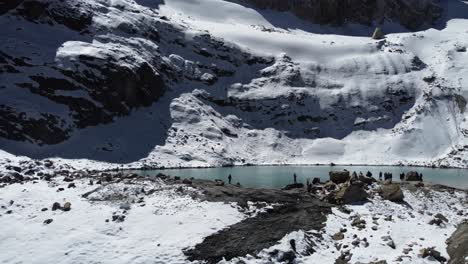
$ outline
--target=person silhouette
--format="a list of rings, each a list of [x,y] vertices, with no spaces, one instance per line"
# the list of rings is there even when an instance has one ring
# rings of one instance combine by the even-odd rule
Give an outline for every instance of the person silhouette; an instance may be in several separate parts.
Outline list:
[[[232,178],[231,174],[229,174],[228,179],[229,184],[231,184]]]
[[[293,179],[294,177],[294,184],[298,183],[297,182],[297,176],[294,172]]]

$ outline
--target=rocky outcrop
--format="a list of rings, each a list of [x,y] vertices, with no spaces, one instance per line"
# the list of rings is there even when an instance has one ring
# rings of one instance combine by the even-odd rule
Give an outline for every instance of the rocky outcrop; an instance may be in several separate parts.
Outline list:
[[[457,229],[447,241],[447,251],[450,257],[448,264],[453,264],[462,263],[467,260],[468,256],[468,222],[463,222],[465,223],[460,224]]]
[[[301,18],[315,23],[339,25],[349,22],[359,23],[363,24],[370,25],[374,22],[381,23],[386,20],[397,22],[412,30],[415,30],[423,26],[432,24],[441,16],[443,9],[435,2],[431,0],[416,1],[400,0],[380,0],[376,1],[360,0],[267,0],[243,0],[243,2],[250,4],[263,9],[271,9],[281,11],[289,11]]]

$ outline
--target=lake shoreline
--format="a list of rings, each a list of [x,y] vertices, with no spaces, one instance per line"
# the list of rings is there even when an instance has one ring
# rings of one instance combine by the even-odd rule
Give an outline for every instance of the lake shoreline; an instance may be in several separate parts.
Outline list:
[[[335,164],[317,163],[313,164],[307,163],[301,164],[303,163],[287,163],[283,164],[275,163],[270,163],[266,164],[238,164],[232,165],[210,166],[191,166],[169,167],[161,166],[163,167],[154,166],[128,167],[120,167],[98,170],[101,171],[134,171],[141,170],[139,171],[154,170],[173,170],[196,169],[225,168],[246,167],[292,167],[296,166],[309,167],[345,167],[343,166],[352,167],[360,167],[358,166],[367,167],[377,166],[380,167],[411,167],[420,168],[443,169],[453,169],[468,170],[468,166],[464,167],[450,166],[434,166],[415,164],[396,164],[392,165],[386,164]]]

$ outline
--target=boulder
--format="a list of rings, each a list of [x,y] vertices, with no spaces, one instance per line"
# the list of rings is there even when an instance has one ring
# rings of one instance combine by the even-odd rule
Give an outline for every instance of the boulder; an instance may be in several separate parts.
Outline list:
[[[61,207],[60,203],[57,202],[53,203],[52,210],[53,211],[57,211],[55,210],[61,209]]]
[[[418,173],[414,171],[409,171],[411,172],[406,173],[405,178],[406,181],[421,181],[421,179]]]
[[[341,240],[345,239],[344,238],[344,234],[341,232],[339,232],[335,234],[332,236],[332,239],[336,241]]]
[[[188,179],[185,179],[181,182],[184,184],[191,185],[192,183],[192,181]]]
[[[339,189],[335,196],[337,202],[346,204],[365,201],[367,199],[368,195],[364,188],[364,184],[361,182],[357,181],[357,182],[350,183],[349,185],[343,186]]]
[[[71,203],[70,202],[66,202],[63,206],[62,209],[64,211],[70,211],[71,209]]]
[[[420,250],[420,256],[423,258],[431,257],[435,259],[440,262],[444,263],[448,260],[445,257],[441,256],[441,253],[433,248],[433,247],[429,248],[424,248]]]
[[[372,177],[369,177],[361,175],[358,178],[358,180],[368,185],[372,184],[373,183],[377,182],[377,180],[376,179]]]
[[[359,229],[364,229],[366,226],[366,222],[365,220],[360,218],[360,216],[359,216],[356,218],[351,222],[351,226],[355,227]]]
[[[329,173],[330,181],[334,182],[336,184],[344,183],[350,180],[350,172],[348,171],[330,171]]]
[[[316,178],[318,177],[314,178],[313,177],[312,184],[320,184],[320,178]]]
[[[404,195],[399,185],[395,184],[385,184],[387,185],[382,185],[379,192],[383,199],[388,200],[394,202],[403,202],[404,196]]]

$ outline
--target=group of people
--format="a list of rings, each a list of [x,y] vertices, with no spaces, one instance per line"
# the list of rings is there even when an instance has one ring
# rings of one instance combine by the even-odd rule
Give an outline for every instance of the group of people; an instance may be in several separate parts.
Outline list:
[[[389,180],[392,181],[393,179],[393,173],[387,172],[381,173],[383,172],[379,172],[379,179],[380,181],[384,180],[385,181]],[[312,185],[317,183],[317,179],[315,177],[314,180],[310,181],[311,180],[307,179],[306,184],[307,190],[310,192],[312,188]],[[364,174],[361,172],[359,172],[359,176],[355,171],[352,174],[352,179],[358,179],[358,177],[364,177]],[[294,184],[297,184],[297,176],[294,172],[293,177]],[[405,173],[401,173],[400,175],[400,179],[402,182],[405,178]],[[367,177],[371,177],[374,175],[369,171],[368,170],[365,176]],[[419,172],[418,176],[420,181],[424,180],[423,179],[423,174]],[[230,173],[228,177],[229,184],[231,184],[232,180],[232,176]]]
[[[354,171],[352,174],[352,178],[354,179],[358,179],[358,174]],[[368,177],[372,177],[373,174],[369,171],[366,173],[367,178]],[[359,172],[359,177],[364,177],[364,174],[361,172]]]

